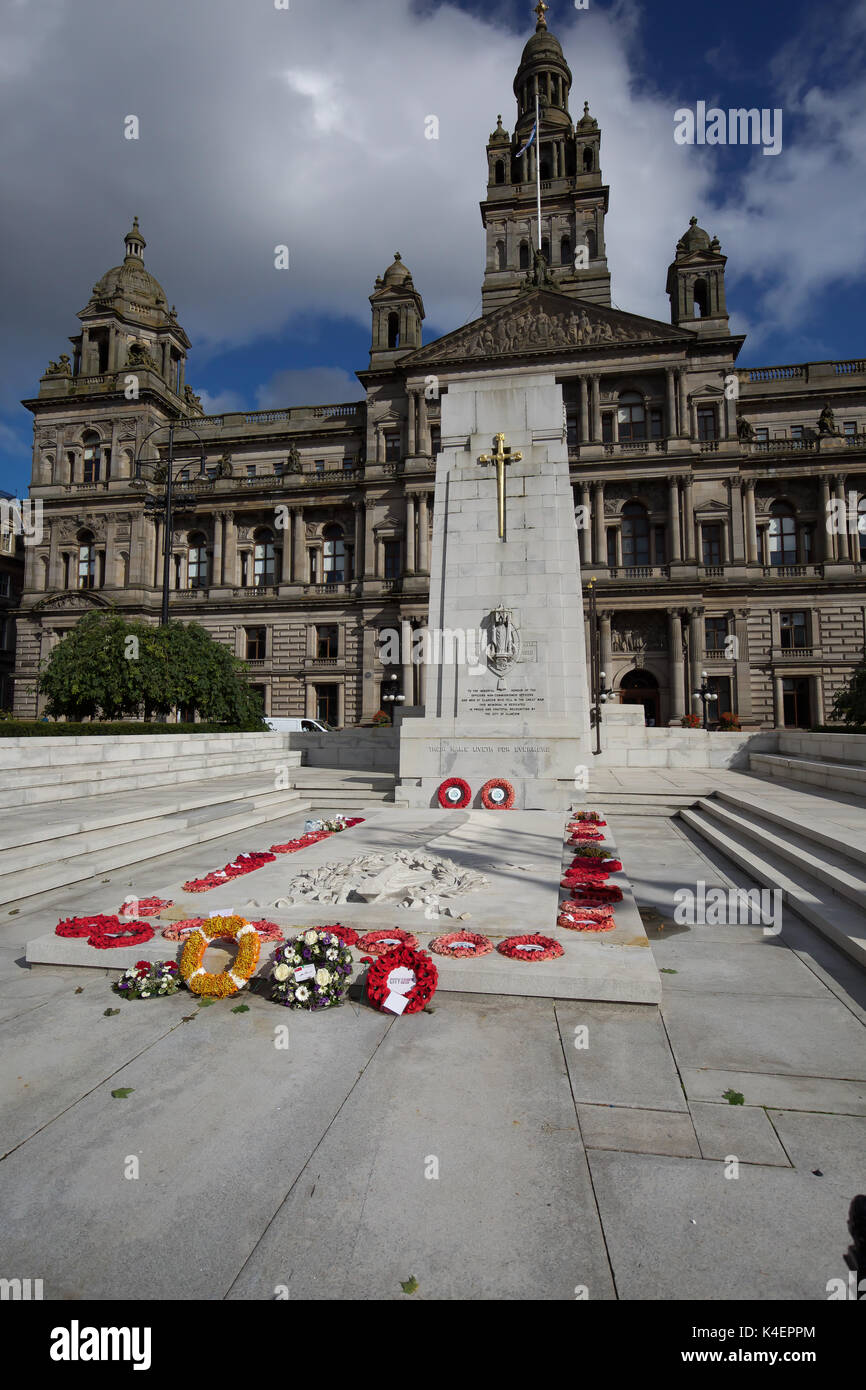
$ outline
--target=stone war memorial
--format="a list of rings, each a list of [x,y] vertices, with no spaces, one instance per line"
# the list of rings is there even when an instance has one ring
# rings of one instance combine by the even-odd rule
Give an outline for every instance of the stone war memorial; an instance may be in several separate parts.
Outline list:
[[[441,636],[442,652],[427,683],[423,718],[404,718],[400,730],[399,798],[411,806],[431,805],[442,780],[456,773],[480,786],[495,774],[514,785],[515,805],[527,810],[564,810],[574,801],[575,775],[590,762],[589,688],[584,640],[583,590],[567,454],[563,438],[562,390],[553,376],[528,369],[511,377],[474,375],[451,383],[442,407],[442,449],[437,464],[431,568],[430,629]]]
[[[208,344],[201,299],[196,312],[213,374],[199,394],[185,378],[194,340],[149,268],[138,217],[32,397],[33,457],[27,535],[5,534],[24,505],[0,498],[0,1130],[5,1193],[0,1228],[0,1300],[74,1303],[74,1322],[57,1313],[55,1360],[121,1359],[164,1369],[170,1337],[136,1348],[131,1333],[166,1326],[189,1359],[189,1302],[295,1303],[338,1301],[567,1302],[597,1332],[604,1302],[665,1302],[647,1324],[660,1370],[710,1341],[739,1363],[758,1351],[814,1348],[815,1304],[866,1298],[864,970],[866,956],[866,360],[748,365],[728,313],[725,254],[690,209],[649,204],[644,181],[618,193],[639,234],[669,221],[673,261],[652,274],[662,317],[625,311],[612,301],[599,121],[586,101],[571,115],[572,71],[540,0],[527,38],[462,0],[424,7],[393,0],[387,38],[416,82],[399,112],[427,109],[427,77],[464,92],[458,58],[513,44],[514,130],[499,117],[486,145],[483,284],[430,334],[415,279],[398,251],[370,293],[369,355],[354,400],[246,409],[241,400],[264,340],[250,339],[242,368]],[[206,81],[203,110],[245,120],[248,146],[262,134],[245,82],[279,106],[293,132],[284,173],[297,239],[275,289],[225,306],[287,305],[278,374],[248,396],[261,404],[338,368],[315,359],[316,342],[338,352],[331,310],[304,318],[303,293],[334,293],[332,236],[306,156],[349,161],[369,202],[341,194],[355,235],[399,221],[415,269],[446,222],[432,173],[454,149],[418,134],[429,201],[370,178],[403,137],[367,79],[368,7],[332,0],[332,6],[224,7],[205,59],[187,6],[170,15],[180,73]],[[596,110],[612,123],[639,108],[608,60],[668,4],[630,11],[626,43],[617,7],[563,4],[562,26]],[[243,186],[244,169],[202,123],[193,179],[140,209],[163,257],[165,216],[197,228],[210,193]],[[727,244],[752,223],[710,179],[712,143],[693,158],[671,110],[671,150],[644,156],[714,203]],[[775,121],[764,153],[808,205],[808,138]],[[52,136],[73,169],[106,144],[87,106]],[[280,1314],[269,1306],[220,1356],[252,1375]],[[147,12],[105,8],[105,34],[126,45],[166,0]],[[756,11],[728,40],[742,63],[767,36]],[[219,304],[221,224],[212,222],[206,308]],[[186,146],[169,144],[146,109],[141,129],[182,172]],[[333,123],[336,92],[359,100],[351,141]],[[829,342],[836,324],[803,315],[798,341]],[[38,102],[67,86],[33,57]],[[692,7],[664,21],[691,45],[700,24]],[[106,216],[91,198],[81,217],[95,248]],[[808,1303],[777,1321],[749,1304]],[[261,209],[239,197],[251,237],[261,235]],[[20,216],[37,240],[46,230],[25,197]],[[107,36],[93,54],[113,81]],[[697,130],[720,125],[701,101]],[[110,176],[127,188],[130,155]]]

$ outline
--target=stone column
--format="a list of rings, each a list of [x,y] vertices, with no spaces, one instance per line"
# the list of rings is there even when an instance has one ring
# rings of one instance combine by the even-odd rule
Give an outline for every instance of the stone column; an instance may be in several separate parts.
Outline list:
[[[590,486],[588,482],[581,481],[581,505],[583,509],[584,525],[579,531],[579,542],[581,563],[583,568],[588,568],[592,565],[591,522],[592,515],[591,508]]]
[[[353,567],[353,579],[358,581],[363,575],[364,571],[363,562],[364,540],[364,503],[362,501],[354,503],[354,544]]]
[[[408,454],[411,458],[416,452],[416,421],[417,393],[413,390],[408,391],[408,409],[407,438]]]
[[[368,502],[365,506],[364,574],[365,578],[374,578],[376,574],[376,545],[374,529],[374,515],[373,508]]]
[[[306,579],[305,568],[306,561],[305,546],[305,532],[302,508],[298,507],[293,514],[293,551],[292,578],[294,583],[304,583]]]
[[[403,708],[414,706],[415,702],[414,681],[414,666],[412,660],[412,629],[411,622],[407,619],[401,619],[401,655],[402,677],[402,692],[405,697]]]
[[[703,647],[703,618],[704,610],[700,607],[691,607],[689,611],[689,646],[690,668],[690,697],[692,692],[700,687],[704,656]]]
[[[238,567],[237,532],[234,512],[226,511],[224,519],[225,531],[224,554],[224,583],[228,586],[235,587],[239,584]]]
[[[817,675],[812,678],[815,697],[815,723],[820,726],[824,723],[825,717],[823,687],[823,676]]]
[[[738,478],[731,481],[729,489],[730,529],[727,557],[728,562],[741,563],[745,562],[745,536],[743,520],[743,481]]]
[[[282,542],[280,570],[278,583],[285,585],[290,583],[292,579],[292,544],[293,514],[291,510],[286,515],[286,524],[282,531]]]
[[[431,441],[425,389],[421,389],[418,396],[418,451],[422,454],[427,455],[431,454]]]
[[[836,535],[837,556],[840,562],[848,562],[850,558],[849,540],[847,526],[847,501],[845,493],[846,481],[846,475],[836,475],[833,479],[837,504],[836,510],[842,520]]]
[[[672,608],[668,613],[669,637],[671,708],[670,717],[673,722],[679,722],[685,713],[684,702],[684,674],[682,628],[682,623],[680,611]]]
[[[589,397],[587,377],[583,375],[579,378],[580,400],[579,443],[588,443],[591,438],[591,428],[589,416]]]
[[[55,519],[50,523],[49,545],[48,590],[55,590],[62,587],[62,572],[58,546],[59,538],[59,522]]]
[[[308,681],[305,690],[305,718],[316,718],[316,696],[315,687],[312,681]]]
[[[606,544],[604,506],[604,485],[603,481],[598,481],[593,484],[594,557],[595,565],[606,565]]]
[[[684,558],[687,562],[694,563],[696,558],[695,549],[695,529],[693,495],[693,479],[691,474],[686,474],[684,480],[684,491],[683,495],[684,505],[683,519],[684,533]]]
[[[416,568],[415,506],[415,498],[413,493],[406,493],[406,575],[414,575]]]
[[[677,435],[676,421],[675,378],[673,368],[669,367],[666,370],[666,436],[673,437]]]
[[[758,542],[756,526],[755,505],[755,479],[746,478],[745,483],[745,534],[747,563],[752,564],[758,563]]]
[[[210,579],[210,583],[217,586],[223,583],[223,533],[224,517],[222,512],[218,511],[213,514],[213,530],[212,569]]]
[[[740,609],[735,612],[734,633],[736,639],[735,656],[736,708],[739,717],[747,719],[752,716],[752,703],[751,674],[749,657],[748,619],[749,609]]]
[[[601,442],[602,434],[600,400],[600,377],[595,373],[591,378],[592,402],[592,442]]]
[[[827,562],[835,560],[835,541],[834,534],[830,527],[830,478],[826,475],[821,475],[820,482],[821,510],[823,514],[823,533],[820,546],[820,558]]]
[[[669,477],[669,547],[670,559],[673,564],[681,561],[680,533],[679,494],[678,477]]]
[[[686,376],[686,370],[682,369],[677,373],[679,405],[679,437],[685,437],[689,435],[688,407]]]
[[[427,492],[421,492],[419,499],[419,567],[422,574],[429,574],[429,531],[428,496]]]
[[[612,676],[612,613],[603,610],[599,615],[600,635],[600,670],[605,673],[606,683],[609,684]]]
[[[783,676],[773,674],[774,702],[774,726],[778,728],[785,728],[784,713],[784,703]]]
[[[385,458],[384,431],[380,425],[375,425],[376,447],[376,462],[383,463]]]

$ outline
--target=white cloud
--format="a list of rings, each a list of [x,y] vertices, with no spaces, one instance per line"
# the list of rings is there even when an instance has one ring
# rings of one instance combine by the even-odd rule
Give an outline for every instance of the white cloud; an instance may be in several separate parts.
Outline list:
[[[364,391],[358,379],[340,368],[321,366],[304,369],[289,369],[278,372],[268,381],[256,390],[257,409],[263,410],[284,406],[346,403],[364,398]]]
[[[7,146],[0,182],[0,230],[12,276],[3,307],[17,331],[0,342],[0,397],[7,407],[35,390],[40,370],[63,349],[96,278],[122,258],[124,233],[137,212],[148,243],[146,259],[194,342],[187,379],[206,381],[208,358],[318,314],[370,324],[368,297],[375,281],[399,248],[425,301],[429,323],[444,333],[479,312],[484,250],[478,205],[486,190],[485,144],[500,110],[509,129],[516,119],[511,82],[532,23],[520,37],[447,5],[419,16],[408,0],[297,0],[288,11],[225,0],[114,6],[50,1],[18,8],[0,105]],[[682,93],[635,87],[631,63],[641,59],[641,26],[652,20],[629,0],[610,9],[558,14],[555,27],[573,71],[572,116],[579,117],[585,97],[602,126],[602,168],[612,194],[606,234],[615,303],[635,312],[666,319],[665,272],[691,213],[723,241],[732,289],[746,269],[759,281],[746,306],[751,322],[792,325],[833,277],[861,274],[866,223],[861,73],[853,63],[837,86],[819,64],[810,86],[790,75],[791,107],[809,114],[810,127],[775,160],[756,154],[744,178],[708,210],[716,167],[711,150],[675,146],[672,121]],[[360,388],[324,380],[319,399],[354,398]],[[274,269],[274,246],[290,246],[290,270]],[[140,140],[122,138],[127,114],[140,117]],[[425,139],[425,117],[439,116],[440,139]],[[760,105],[782,105],[769,78]],[[258,394],[270,402],[276,387],[270,382]]]

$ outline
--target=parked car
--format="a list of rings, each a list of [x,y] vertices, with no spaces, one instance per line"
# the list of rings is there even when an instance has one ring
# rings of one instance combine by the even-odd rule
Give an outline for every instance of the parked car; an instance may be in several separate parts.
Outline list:
[[[305,717],[303,718],[268,718],[265,722],[270,731],[283,733],[302,732],[311,732],[324,733],[337,732],[334,728],[325,721]]]

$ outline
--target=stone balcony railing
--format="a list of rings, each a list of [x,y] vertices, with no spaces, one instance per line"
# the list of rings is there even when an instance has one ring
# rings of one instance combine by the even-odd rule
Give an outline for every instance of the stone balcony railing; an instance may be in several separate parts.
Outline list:
[[[824,578],[824,564],[799,564],[797,565],[790,565],[762,566],[762,573],[764,578],[773,579],[791,579],[795,580],[813,577]]]
[[[801,660],[815,660],[823,658],[822,646],[795,646],[790,648],[784,647],[772,647],[770,653],[771,660],[782,662]]]
[[[607,577],[614,579],[622,579],[633,582],[639,581],[669,579],[670,575],[670,566],[664,566],[649,566],[627,567],[620,566],[610,567],[607,571]]]

